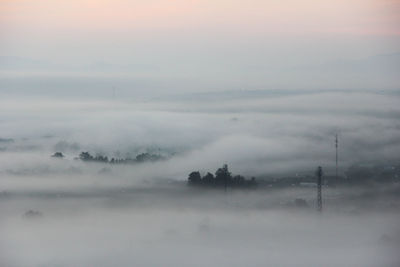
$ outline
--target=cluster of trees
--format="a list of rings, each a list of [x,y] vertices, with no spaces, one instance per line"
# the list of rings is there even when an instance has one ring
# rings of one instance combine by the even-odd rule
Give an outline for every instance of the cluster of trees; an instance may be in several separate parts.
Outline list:
[[[78,159],[79,159],[86,162],[98,162],[102,163],[121,164],[135,163],[148,162],[152,162],[165,159],[165,157],[156,154],[144,153],[139,154],[134,158],[110,158],[110,160],[107,156],[99,155],[94,156],[87,152],[81,152],[79,155]],[[59,152],[55,152],[52,156],[52,157],[57,158],[62,158],[64,157],[63,153]]]
[[[257,185],[255,178],[253,177],[249,180],[242,176],[238,175],[232,176],[228,169],[228,167],[225,163],[222,168],[218,168],[215,173],[215,177],[212,173],[208,172],[205,176],[201,177],[200,172],[196,171],[190,173],[188,179],[189,185],[198,185],[214,187],[225,187],[225,190],[228,186],[233,187],[253,187]]]
[[[83,161],[101,162],[105,163],[118,164],[137,163],[144,162],[151,162],[165,159],[163,156],[154,154],[146,153],[142,153],[138,155],[134,158],[112,158],[110,159],[106,156],[99,155],[93,156],[88,152],[81,152],[79,156],[79,159]]]
[[[63,158],[64,156],[62,152],[55,152],[52,156],[52,157],[57,158]]]
[[[83,161],[88,161],[103,162],[108,163],[109,161],[108,157],[106,156],[99,155],[93,156],[88,152],[81,152],[79,156],[79,159]]]

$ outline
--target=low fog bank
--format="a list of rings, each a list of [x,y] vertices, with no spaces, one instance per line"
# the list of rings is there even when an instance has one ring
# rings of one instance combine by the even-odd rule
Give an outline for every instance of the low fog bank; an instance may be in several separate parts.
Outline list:
[[[198,190],[179,184],[160,184],[149,187],[136,187],[102,190],[59,192],[42,190],[42,192],[1,195],[0,210],[0,262],[2,266],[179,266],[183,265],[198,266],[350,266],[398,266],[400,259],[397,252],[400,245],[400,236],[398,207],[400,203],[399,187],[394,195],[386,194],[390,188],[382,187],[374,192],[375,198],[371,197],[371,191],[364,188],[323,188],[324,208],[322,215],[314,210],[316,188],[292,188],[273,191],[267,189],[251,191]],[[295,198],[304,198],[310,206],[295,206]]]
[[[354,163],[376,163],[390,165],[399,162],[400,148],[399,96],[367,92],[343,92],[334,92],[298,94],[290,93],[277,95],[253,92],[236,95],[206,94],[181,97],[176,96],[146,101],[96,100],[71,101],[64,99],[41,99],[7,98],[1,99],[2,112],[0,144],[1,170],[20,174],[20,164],[26,172],[31,169],[33,173],[40,174],[34,166],[43,166],[48,172],[63,166],[75,168],[74,158],[82,151],[88,151],[92,154],[118,158],[131,158],[146,152],[168,156],[169,160],[152,164],[144,164],[153,177],[157,171],[168,178],[185,179],[189,171],[198,170],[204,172],[216,169],[224,163],[228,164],[233,172],[251,176],[270,174],[287,173],[292,175],[306,171],[311,172],[320,164],[328,174],[334,173],[334,134],[339,133],[339,159],[340,173]],[[57,163],[46,158],[57,151],[62,152],[65,156],[66,163]],[[135,166],[131,172],[145,175],[144,166]]]

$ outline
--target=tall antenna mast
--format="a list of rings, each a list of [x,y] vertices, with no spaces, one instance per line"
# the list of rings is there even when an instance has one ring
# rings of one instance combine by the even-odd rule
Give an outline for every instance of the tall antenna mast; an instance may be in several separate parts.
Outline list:
[[[322,174],[323,176],[322,168],[320,165],[317,169],[316,173],[317,177],[317,210],[320,212],[322,212]]]
[[[335,138],[335,142],[336,156],[336,182],[338,179],[338,135],[336,132]]]

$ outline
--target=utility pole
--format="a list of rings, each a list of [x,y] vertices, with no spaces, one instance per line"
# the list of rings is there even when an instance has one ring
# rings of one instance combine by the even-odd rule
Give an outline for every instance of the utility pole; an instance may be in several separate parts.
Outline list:
[[[335,141],[336,157],[336,183],[338,179],[338,134],[336,134],[335,137]]]
[[[317,169],[316,173],[317,177],[317,210],[320,212],[322,212],[322,174],[323,176],[322,168],[320,165]]]

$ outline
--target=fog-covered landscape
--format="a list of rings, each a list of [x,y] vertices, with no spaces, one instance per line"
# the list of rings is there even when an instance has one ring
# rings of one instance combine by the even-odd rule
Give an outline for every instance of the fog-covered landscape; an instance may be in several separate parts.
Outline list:
[[[303,266],[400,267],[400,97],[399,2],[390,0],[346,1],[305,0],[299,1],[228,1],[222,0],[178,1],[96,1],[0,0],[0,267],[107,266]]]
[[[2,98],[1,181],[1,257],[3,266],[155,266],[164,265],[217,266],[270,265],[286,266],[397,266],[400,260],[396,252],[400,245],[399,218],[399,153],[400,148],[398,95],[394,92],[304,92],[281,94],[265,91],[254,93],[242,91],[227,99],[223,96],[204,94],[205,101],[198,102],[187,96],[174,100],[162,99],[148,101],[120,100],[37,100]],[[258,186],[252,189],[228,188],[226,192],[221,188],[200,188],[188,186],[188,173],[198,170],[201,174],[212,173],[225,162],[232,173],[257,178]],[[317,166],[323,166],[326,176],[335,176],[335,135],[338,131],[340,140],[339,175],[343,183],[323,185],[323,214],[316,212],[316,188],[299,184],[276,184],[267,181],[284,181],[290,177],[297,177],[300,182],[315,182],[314,173]],[[348,184],[349,167],[358,164],[364,166],[377,165],[395,169],[389,181],[374,180]],[[142,153],[162,155],[160,160],[118,164],[80,160],[79,155],[83,151],[112,158],[134,158]],[[60,151],[64,158],[50,157]]]

